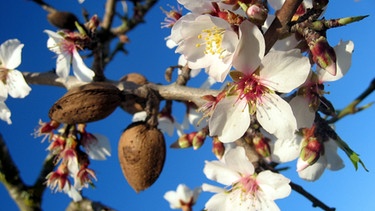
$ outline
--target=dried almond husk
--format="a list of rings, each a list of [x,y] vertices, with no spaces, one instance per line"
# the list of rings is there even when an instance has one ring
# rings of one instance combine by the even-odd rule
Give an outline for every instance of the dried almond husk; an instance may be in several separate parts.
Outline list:
[[[154,127],[151,127],[144,122],[138,122],[130,125],[123,133],[120,138],[118,146],[118,152],[119,160],[124,176],[129,184],[137,193],[150,187],[157,179],[162,171],[164,165],[166,154],[166,149],[164,137],[160,130]]]
[[[57,121],[61,123],[69,124],[73,124],[86,123],[100,120],[107,117],[109,115],[120,105],[122,97],[121,91],[115,86],[111,84],[103,82],[93,82],[81,86],[72,88],[54,104],[51,108],[49,112],[49,117],[53,120]]]

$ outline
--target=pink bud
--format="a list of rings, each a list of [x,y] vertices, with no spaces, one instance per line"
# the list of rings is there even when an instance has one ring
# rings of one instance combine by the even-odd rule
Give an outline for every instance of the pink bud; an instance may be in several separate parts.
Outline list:
[[[336,74],[336,54],[334,50],[328,43],[325,37],[324,36],[320,36],[319,38],[309,43],[309,47],[311,52],[313,61],[322,68],[324,69],[332,75],[335,76]]]
[[[259,26],[263,25],[265,21],[267,18],[268,14],[268,10],[261,4],[252,4],[246,11],[246,13],[251,22]]]

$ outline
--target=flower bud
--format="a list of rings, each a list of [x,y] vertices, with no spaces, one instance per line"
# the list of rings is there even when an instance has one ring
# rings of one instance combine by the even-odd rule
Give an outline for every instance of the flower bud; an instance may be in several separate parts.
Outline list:
[[[203,144],[207,135],[206,129],[205,131],[204,129],[196,133],[192,140],[193,149],[195,150],[200,148]]]
[[[97,14],[93,15],[87,23],[85,23],[85,27],[89,30],[87,31],[94,32],[95,32],[100,23],[100,22],[97,15],[95,15]]]
[[[264,158],[267,162],[271,162],[271,151],[269,143],[270,140],[268,138],[261,136],[255,136],[252,140],[255,149],[258,154]]]
[[[332,75],[335,76],[336,74],[336,54],[334,50],[329,44],[324,36],[320,36],[319,38],[310,42],[309,41],[309,46],[312,56],[313,61],[319,66],[324,69]]]
[[[311,138],[304,139],[302,144],[302,148],[300,154],[300,159],[298,160],[297,167],[297,171],[301,171],[307,167],[313,165],[320,157],[321,152],[322,154],[323,147],[322,143],[315,137],[309,137]]]
[[[213,139],[213,144],[212,151],[215,156],[219,159],[221,159],[223,156],[225,152],[225,147],[223,143],[219,140],[217,136],[214,136]]]
[[[258,26],[262,26],[267,18],[268,14],[268,10],[261,4],[254,4],[247,8],[246,12],[247,16],[251,22]]]
[[[192,146],[192,137],[191,139],[192,133],[188,134],[184,134],[179,137],[177,141],[170,145],[172,146],[169,147],[174,148],[188,148]]]

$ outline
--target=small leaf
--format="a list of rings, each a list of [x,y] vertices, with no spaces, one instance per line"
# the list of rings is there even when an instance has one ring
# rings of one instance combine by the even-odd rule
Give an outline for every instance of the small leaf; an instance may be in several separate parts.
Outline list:
[[[362,160],[360,159],[358,154],[353,151],[346,142],[342,140],[338,135],[337,138],[338,139],[334,139],[335,141],[338,145],[347,155],[350,159],[354,166],[357,171],[358,167],[358,163],[360,163],[365,170],[368,171],[369,171],[366,167]]]

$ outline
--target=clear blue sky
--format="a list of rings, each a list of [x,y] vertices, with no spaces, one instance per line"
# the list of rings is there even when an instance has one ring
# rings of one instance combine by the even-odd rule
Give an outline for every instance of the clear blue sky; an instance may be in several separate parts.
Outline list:
[[[105,135],[110,139],[113,154],[107,161],[92,161],[91,167],[96,171],[97,177],[96,188],[84,189],[83,195],[119,210],[158,210],[169,210],[169,203],[163,199],[164,192],[175,189],[179,183],[184,183],[193,188],[209,181],[202,172],[205,160],[214,160],[209,140],[201,149],[195,151],[191,149],[181,150],[168,149],[164,169],[158,181],[146,191],[136,194],[127,183],[122,174],[117,157],[117,143],[122,131],[130,122],[130,116],[119,109],[106,119],[89,125],[88,131]],[[294,182],[301,185],[324,202],[340,211],[351,210],[375,210],[375,153],[375,106],[356,115],[344,118],[336,126],[338,133],[362,158],[370,172],[366,172],[361,168],[356,172],[348,158],[340,151],[346,167],[338,172],[325,171],[321,179],[313,183],[300,180],[295,171],[295,162],[284,164],[292,168],[284,174]],[[342,80],[330,83],[327,89],[332,93],[327,96],[338,109],[344,107],[363,90],[375,76],[374,60],[375,14],[375,3],[371,0],[342,0],[331,2],[325,14],[326,19],[360,15],[371,15],[363,21],[329,31],[329,41],[333,46],[341,40],[353,40],[355,45],[352,68]],[[0,121],[0,130],[19,169],[23,180],[32,185],[39,173],[42,162],[46,155],[47,143],[40,144],[41,138],[35,139],[32,134],[40,119],[48,122],[48,109],[66,91],[61,88],[31,85],[32,91],[25,99],[9,99],[5,102],[11,110],[13,124],[9,126],[4,122]],[[126,47],[128,55],[117,55],[115,59],[106,69],[106,76],[111,79],[117,79],[128,73],[138,71],[142,73],[151,81],[167,84],[164,78],[164,70],[170,65],[175,65],[177,57],[172,50],[166,49],[164,39],[169,33],[169,29],[160,29],[160,23],[164,17],[159,7],[167,8],[166,4],[177,5],[174,1],[163,1],[159,2],[146,17],[146,22],[129,34],[130,42]],[[22,56],[22,63],[18,70],[31,72],[48,71],[55,67],[55,57],[46,47],[47,36],[42,30],[55,30],[46,20],[46,12],[34,3],[26,0],[0,1],[0,16],[0,43],[12,38],[18,38],[24,45]],[[71,10],[79,16],[82,6],[87,8],[90,14],[98,13],[101,17],[105,0],[88,0],[81,6],[76,0],[50,0],[50,4],[61,10]],[[293,191],[290,197],[276,201],[282,210],[319,210],[311,207],[310,202]],[[64,210],[71,199],[62,193],[52,194],[48,188],[43,197],[43,210]],[[17,210],[16,206],[9,196],[4,187],[0,184],[0,204],[2,210]],[[194,209],[199,211],[211,194],[203,193]],[[198,79],[188,84],[194,86],[199,86],[203,79]],[[177,138],[166,136],[167,146]],[[375,101],[375,97],[373,93],[364,103]],[[181,122],[182,118],[178,113],[182,110],[176,109],[177,120]]]

